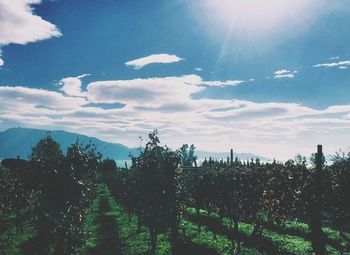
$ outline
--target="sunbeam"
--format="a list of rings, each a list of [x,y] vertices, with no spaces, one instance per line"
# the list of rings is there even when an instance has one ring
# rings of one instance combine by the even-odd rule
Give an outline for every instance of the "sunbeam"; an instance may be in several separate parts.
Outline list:
[[[277,0],[252,0],[248,1],[238,0],[224,0],[220,1],[212,0],[205,0],[194,3],[193,9],[203,22],[209,22],[209,25],[214,27],[215,32],[227,33],[230,32],[232,36],[237,36],[248,39],[265,39],[266,37],[283,32],[291,34],[305,30],[316,21],[318,16],[322,14],[321,10],[324,10],[324,0],[312,0],[308,1],[300,0],[291,1]]]

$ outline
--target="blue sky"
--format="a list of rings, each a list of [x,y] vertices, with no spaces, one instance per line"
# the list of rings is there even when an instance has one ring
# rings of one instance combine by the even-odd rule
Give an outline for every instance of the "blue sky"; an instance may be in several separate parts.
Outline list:
[[[14,1],[0,0],[0,97],[2,106],[0,110],[0,130],[15,126],[66,130],[95,136],[105,140],[119,142],[129,146],[138,146],[138,136],[144,136],[154,128],[159,129],[161,140],[175,148],[184,143],[195,143],[199,149],[211,151],[226,151],[232,147],[241,152],[251,152],[270,157],[285,159],[299,153],[307,155],[313,151],[318,143],[324,144],[327,153],[333,153],[340,148],[347,149],[350,136],[350,32],[350,3],[344,0],[309,0],[282,1],[278,0],[257,1],[229,0],[126,1],[108,0],[91,1],[65,0],[18,0]]]

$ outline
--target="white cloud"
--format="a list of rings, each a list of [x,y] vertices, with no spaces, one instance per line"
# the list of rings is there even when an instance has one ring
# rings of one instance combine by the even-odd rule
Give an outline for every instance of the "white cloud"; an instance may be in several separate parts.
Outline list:
[[[137,59],[132,60],[125,63],[127,66],[131,66],[135,68],[133,69],[140,69],[147,65],[152,64],[164,64],[178,62],[184,59],[175,55],[163,54],[152,54],[152,55],[145,57],[144,57]]]
[[[274,72],[275,75],[281,75],[285,74],[290,73],[290,71],[283,69],[284,70],[279,70]]]
[[[350,60],[344,60],[346,61],[342,61],[330,63],[326,63],[318,64],[314,65],[314,67],[324,67],[328,68],[333,67],[345,67],[350,65]]]
[[[0,58],[0,67],[4,65],[4,63],[3,59]]]
[[[188,100],[193,93],[198,93],[204,89],[198,85],[202,82],[201,77],[194,75],[186,75],[179,77],[151,78],[145,79],[122,80],[110,81],[103,81],[93,82],[88,85],[87,88],[89,100],[95,103],[116,103],[133,104],[131,105],[140,104],[145,106],[150,105],[160,105],[166,103],[176,102],[184,100]]]
[[[86,92],[82,92],[81,87],[81,79],[85,77],[91,75],[89,74],[83,74],[76,77],[70,77],[64,78],[60,80],[59,85],[61,86],[60,90],[64,92],[66,94],[70,96],[85,97],[86,97]]]
[[[194,69],[199,72],[203,71],[203,69],[198,67]]]
[[[275,71],[274,74],[274,79],[289,78],[293,78],[296,76],[294,75],[298,73],[298,71],[291,71],[283,69],[281,70]]]
[[[98,81],[88,84],[87,89],[82,91],[78,83],[74,83],[74,79],[80,79],[82,76],[72,77],[74,90],[64,89],[59,92],[23,87],[0,86],[0,100],[2,104],[0,111],[0,129],[10,125],[17,125],[53,129],[62,129],[94,136],[113,142],[118,142],[135,147],[138,143],[138,135],[146,136],[149,131],[155,128],[159,129],[161,141],[175,148],[184,143],[195,143],[199,149],[213,151],[225,151],[232,147],[237,151],[253,152],[261,155],[283,159],[294,156],[298,152],[307,155],[313,152],[317,143],[322,143],[330,153],[341,147],[345,148],[350,137],[350,105],[343,105],[333,106],[323,110],[314,109],[299,104],[287,103],[257,103],[245,100],[221,100],[205,98],[194,98],[193,93],[200,93],[203,89],[203,81],[201,77],[196,75],[188,75],[176,77],[155,78],[111,81]],[[117,106],[106,109],[102,105],[106,103],[112,104],[116,102],[124,103],[123,107]],[[82,93],[83,97],[76,97]]]
[[[33,107],[37,107],[40,109],[53,109],[57,110],[66,109],[71,109],[81,105],[87,104],[86,100],[82,98],[78,98],[70,97],[65,96],[60,93],[43,89],[38,89],[30,88],[19,86],[0,86],[0,98],[7,101],[2,101],[2,108],[6,108],[10,105],[33,105]],[[25,111],[29,109],[27,108],[19,109],[20,110]]]
[[[43,19],[39,16],[34,14],[33,11],[32,5],[40,4],[42,0],[0,0],[0,57],[1,55],[1,47],[12,43],[24,45],[31,42],[34,42],[55,37],[61,36],[61,33],[55,25]]]
[[[31,5],[35,4],[39,4],[42,2],[39,0],[15,0],[17,1],[0,0],[0,45],[6,45],[12,43],[20,44],[24,44],[54,37],[60,36],[61,34],[56,26],[47,21],[43,20],[41,17],[34,14]]]
[[[244,82],[245,81],[239,80],[228,80],[224,81],[203,81],[202,83],[203,85],[212,86],[216,86],[220,87],[227,86],[236,86]]]

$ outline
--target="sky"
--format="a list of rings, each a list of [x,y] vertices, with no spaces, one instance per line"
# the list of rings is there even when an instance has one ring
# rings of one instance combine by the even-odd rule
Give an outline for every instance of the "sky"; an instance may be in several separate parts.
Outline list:
[[[140,138],[157,128],[161,142],[175,149],[185,143],[194,144],[201,150],[217,152],[229,151],[246,152],[282,160],[292,158],[297,154],[308,156],[316,150],[317,144],[323,144],[326,154],[333,154],[340,149],[347,150],[350,146],[350,2],[346,0],[264,0],[171,0],[127,0],[84,0],[0,0],[0,131],[19,126],[23,127],[69,131],[97,137],[105,141],[116,142],[132,147],[140,146]]]

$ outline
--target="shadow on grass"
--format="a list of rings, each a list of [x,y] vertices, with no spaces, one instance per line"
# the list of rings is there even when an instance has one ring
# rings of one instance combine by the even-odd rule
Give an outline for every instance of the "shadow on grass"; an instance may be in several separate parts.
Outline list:
[[[175,253],[172,255],[221,255],[213,248],[207,247],[207,246],[194,243],[189,240],[180,240],[178,244]],[[152,255],[147,251],[139,253],[135,253],[134,255]]]
[[[311,241],[311,237],[310,233],[297,229],[289,228],[285,226],[275,224],[266,222],[267,223],[263,223],[264,228],[269,229],[279,234],[285,234],[293,236],[297,236],[302,238],[308,241]],[[327,244],[340,251],[347,251],[346,247],[343,246],[340,241],[334,240],[331,239],[325,236],[324,235],[324,240]]]
[[[41,238],[37,236],[34,236],[34,237],[30,239],[21,246],[21,249],[23,254],[34,255],[38,255],[45,254],[48,252],[49,246],[50,241],[49,241],[46,239]],[[46,244],[48,245],[43,245]]]
[[[28,211],[26,211],[22,210],[22,213],[18,215],[14,215],[16,214],[1,216],[0,219],[0,236],[9,232],[11,232],[12,228],[15,228],[17,233],[18,233],[22,232],[25,224],[31,221],[31,213]]]
[[[219,254],[215,249],[202,245],[193,243],[187,240],[183,240],[178,243],[175,255],[219,255]]]
[[[120,238],[118,234],[118,226],[113,216],[106,214],[112,210],[107,199],[104,195],[100,201],[99,208],[99,212],[95,222],[97,226],[97,231],[98,239],[96,247],[89,250],[87,254],[91,255],[95,254],[102,255],[117,255],[121,254],[121,243]]]
[[[207,227],[212,232],[217,235],[221,235],[225,236],[230,240],[237,240],[244,243],[246,247],[254,248],[260,252],[265,253],[271,255],[293,255],[293,253],[282,250],[277,246],[270,240],[262,237],[254,237],[241,232],[235,237],[234,231],[229,229],[225,227],[219,219],[212,218],[208,216],[200,215],[195,215],[187,214],[186,216],[190,221],[199,225]]]

